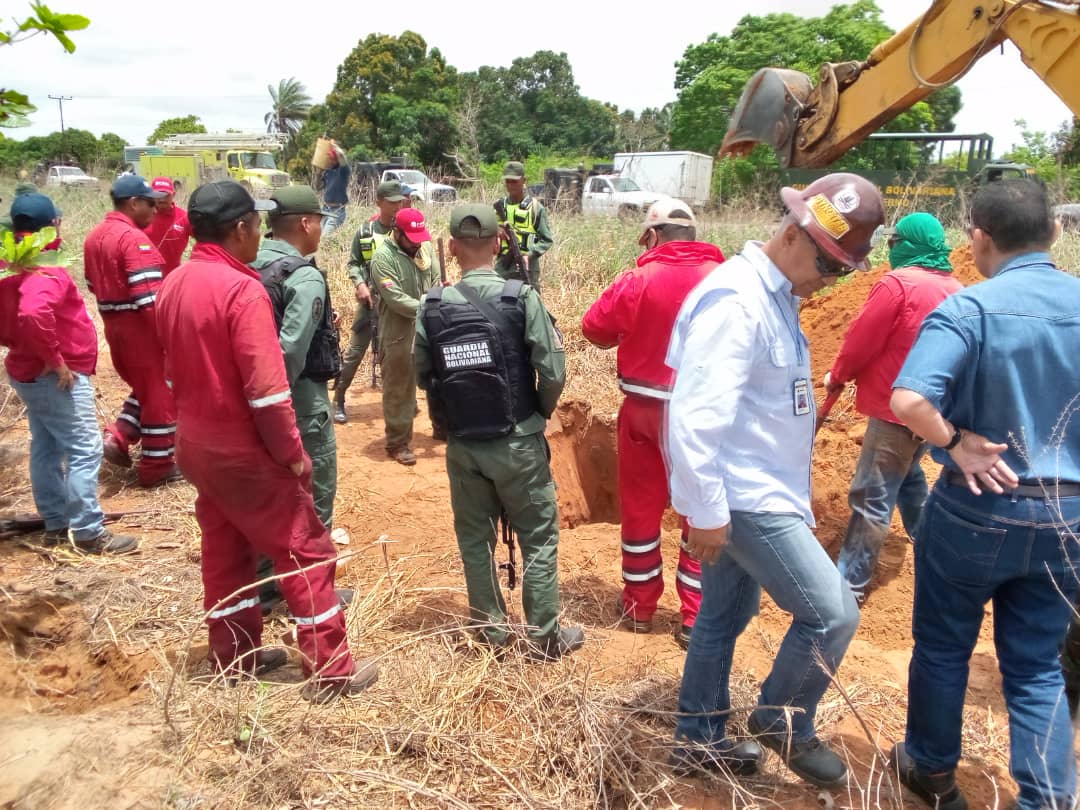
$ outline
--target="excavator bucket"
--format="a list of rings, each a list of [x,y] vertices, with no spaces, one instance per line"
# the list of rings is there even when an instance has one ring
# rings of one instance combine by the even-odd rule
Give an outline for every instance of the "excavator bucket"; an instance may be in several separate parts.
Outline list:
[[[774,149],[782,166],[787,167],[790,162],[797,125],[813,89],[812,79],[799,71],[776,68],[763,68],[756,72],[747,84],[731,117],[729,127],[720,150],[720,156],[745,156],[759,143],[768,144]]]

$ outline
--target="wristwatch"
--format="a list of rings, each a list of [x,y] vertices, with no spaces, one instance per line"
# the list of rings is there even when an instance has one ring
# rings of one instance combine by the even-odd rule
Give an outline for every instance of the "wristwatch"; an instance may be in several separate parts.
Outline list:
[[[962,432],[958,427],[954,426],[954,432],[949,442],[941,448],[946,451],[950,451],[956,447],[962,440]]]

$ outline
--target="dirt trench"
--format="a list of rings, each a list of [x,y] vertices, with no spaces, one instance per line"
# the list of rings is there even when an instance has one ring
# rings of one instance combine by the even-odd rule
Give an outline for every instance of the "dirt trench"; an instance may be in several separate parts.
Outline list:
[[[620,519],[617,482],[616,424],[614,418],[598,416],[587,402],[571,400],[559,406],[548,430],[547,437],[551,450],[552,473],[556,481],[561,524],[565,529],[592,523],[618,523]]]

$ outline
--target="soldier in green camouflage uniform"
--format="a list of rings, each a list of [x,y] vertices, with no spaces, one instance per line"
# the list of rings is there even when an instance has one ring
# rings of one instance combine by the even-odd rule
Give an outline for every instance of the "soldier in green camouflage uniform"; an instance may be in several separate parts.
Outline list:
[[[558,510],[544,429],[565,384],[565,356],[562,341],[538,295],[531,287],[499,277],[492,265],[498,250],[498,224],[491,206],[475,204],[458,206],[452,213],[450,251],[464,272],[459,284],[433,291],[422,302],[416,325],[415,354],[418,383],[433,396],[442,397],[449,434],[447,461],[456,536],[463,561],[471,618],[483,640],[500,648],[510,642],[510,631],[494,558],[500,512],[505,512],[521,546],[523,573],[523,604],[528,624],[530,656],[549,661],[582,646],[585,637],[580,628],[560,627],[557,561],[559,530]],[[473,336],[476,329],[489,330],[491,351],[483,350],[484,339]]]
[[[541,202],[528,194],[524,165],[516,160],[505,164],[503,175],[507,196],[495,204],[504,233],[511,230],[515,233],[520,251],[528,266],[532,286],[539,292],[541,281],[540,257],[552,247],[554,242],[547,211]],[[508,239],[502,237],[495,269],[504,279],[511,278],[526,280],[515,265]]]
[[[380,324],[379,347],[382,373],[383,411],[385,426],[385,444],[387,455],[405,466],[415,465],[416,458],[410,447],[413,434],[413,422],[417,411],[416,382],[412,350],[416,316],[421,296],[440,280],[440,268],[422,212],[408,207],[398,212],[391,235],[376,250],[371,262],[372,284],[379,297],[378,311]]]
[[[364,223],[353,238],[347,272],[354,286],[357,308],[351,331],[350,343],[344,357],[341,375],[335,387],[334,410],[334,421],[340,424],[346,424],[345,393],[351,385],[369,345],[375,353],[379,348],[373,345],[373,314],[377,305],[375,298],[378,292],[371,287],[370,263],[375,250],[391,231],[396,213],[403,207],[406,200],[400,181],[390,180],[379,184],[376,190],[377,217]]]

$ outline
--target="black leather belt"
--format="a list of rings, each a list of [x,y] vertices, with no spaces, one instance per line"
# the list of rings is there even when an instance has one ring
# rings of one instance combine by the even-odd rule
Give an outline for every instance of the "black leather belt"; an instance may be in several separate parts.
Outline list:
[[[1005,496],[1031,497],[1042,498],[1073,497],[1080,496],[1080,483],[1066,482],[1051,482],[1044,486],[1040,485],[1036,482],[1027,482],[1021,481],[1019,486],[1012,490],[1005,489]],[[967,483],[963,474],[955,471],[949,471],[946,475],[946,482],[952,486],[967,487]],[[980,488],[986,489],[980,483]]]

